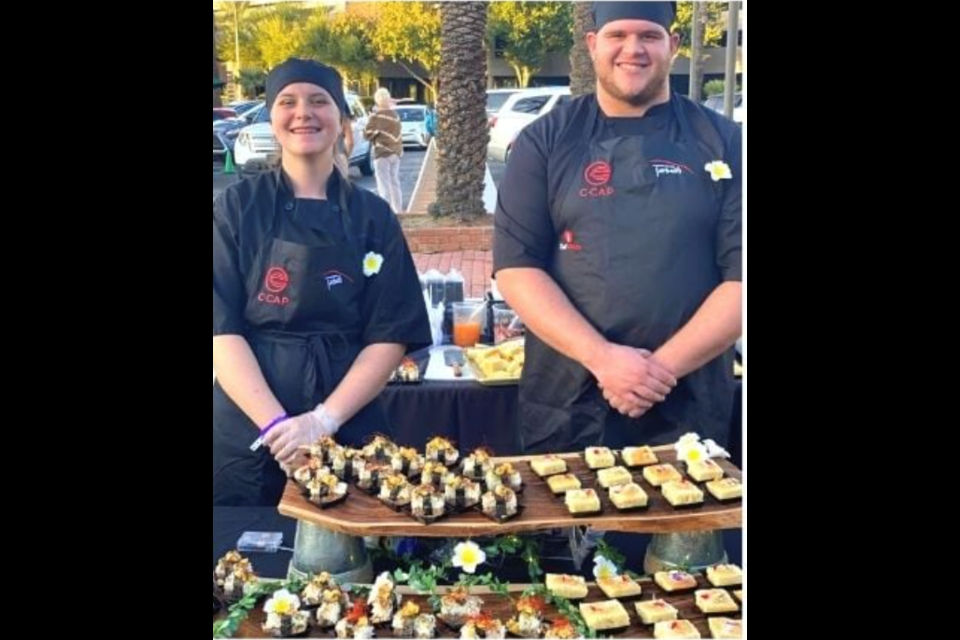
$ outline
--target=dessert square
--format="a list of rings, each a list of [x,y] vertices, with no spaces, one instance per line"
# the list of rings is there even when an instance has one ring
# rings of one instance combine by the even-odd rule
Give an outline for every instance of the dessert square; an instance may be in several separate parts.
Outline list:
[[[641,447],[625,447],[622,452],[622,458],[625,465],[632,467],[654,465],[659,463],[659,458],[650,446],[645,446]]]
[[[716,480],[706,483],[707,490],[717,499],[722,501],[738,499],[742,497],[743,489],[742,483],[737,478],[723,478],[725,479]]]
[[[531,467],[538,476],[543,477],[566,473],[568,468],[566,462],[557,456],[549,455],[544,457],[535,459],[530,462]]]
[[[645,491],[636,483],[631,483],[610,488],[609,495],[611,502],[619,509],[643,508],[649,504],[649,498]]]
[[[713,617],[708,619],[708,623],[712,637],[718,639],[738,639],[742,637],[742,621],[724,617]]]
[[[592,447],[585,450],[585,460],[590,469],[598,469],[612,467],[616,465],[616,460],[612,451],[606,447]]]
[[[580,599],[585,598],[588,594],[588,588],[585,579],[581,576],[576,576],[560,574],[547,574],[546,579],[546,588],[552,593],[567,599]]]
[[[552,493],[557,494],[565,493],[568,491],[581,489],[582,485],[578,477],[572,474],[564,474],[562,475],[552,476],[546,480]]]
[[[742,579],[743,575],[740,567],[732,564],[723,564],[714,566],[707,567],[706,573],[708,581],[715,587],[722,587],[733,586],[742,584]]]
[[[654,577],[655,583],[668,592],[673,592],[693,589],[697,587],[697,581],[695,577],[684,571],[674,570],[675,571],[660,572],[656,573]]]
[[[608,489],[611,487],[631,483],[633,479],[629,471],[623,467],[618,466],[600,470],[597,474],[599,484],[604,488]]]
[[[635,603],[635,608],[643,623],[647,625],[652,625],[659,622],[678,620],[678,610],[664,600],[659,599]]]
[[[692,478],[698,482],[702,482],[721,479],[725,474],[723,470],[714,460],[708,458],[701,460],[692,462],[687,465],[687,472]]]
[[[684,620],[674,620],[676,621],[661,622],[655,623],[654,633],[654,637],[658,639],[698,639],[702,637],[700,633],[697,629],[690,621]]]
[[[695,601],[698,608],[703,612],[708,614],[717,613],[726,613],[739,611],[739,607],[736,603],[731,595],[724,589],[710,589],[706,590],[697,590],[695,594]]]
[[[666,482],[662,487],[662,492],[665,499],[673,506],[680,506],[693,505],[703,503],[704,499],[704,493],[698,486],[687,480]]]
[[[580,604],[579,609],[588,627],[596,631],[622,628],[630,626],[630,620],[628,612],[618,600]]]
[[[597,578],[597,585],[606,596],[610,598],[624,598],[637,596],[642,594],[642,586],[629,576],[625,575],[621,575],[608,578]]]
[[[667,482],[674,481],[679,481],[683,479],[682,475],[672,464],[661,464],[659,465],[648,466],[643,469],[643,476],[645,480],[655,487],[659,487]]]
[[[591,489],[575,490],[566,492],[565,502],[568,509],[571,514],[586,514],[601,512],[601,504],[599,496],[595,490]]]

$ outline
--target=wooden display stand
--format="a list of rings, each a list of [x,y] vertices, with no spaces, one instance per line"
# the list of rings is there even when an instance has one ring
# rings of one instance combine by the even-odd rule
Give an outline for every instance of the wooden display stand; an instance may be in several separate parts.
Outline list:
[[[584,488],[597,488],[603,507],[602,514],[581,518],[571,517],[564,504],[563,497],[552,494],[545,481],[534,474],[529,465],[530,457],[499,458],[496,462],[510,462],[523,476],[524,490],[518,497],[524,511],[516,517],[502,524],[496,523],[477,511],[448,516],[430,525],[424,525],[405,514],[399,513],[352,485],[347,501],[323,511],[309,502],[293,482],[289,482],[279,507],[281,514],[341,533],[358,536],[454,537],[461,538],[510,534],[579,526],[589,526],[596,530],[641,533],[670,533],[738,528],[742,527],[742,509],[739,501],[729,504],[719,503],[707,491],[704,505],[679,509],[672,506],[662,497],[660,490],[643,481],[641,469],[631,470],[635,480],[650,497],[650,509],[637,512],[620,512],[609,501],[606,490],[599,487],[595,471],[589,470],[580,454],[561,455],[567,461],[569,470],[580,478]],[[662,463],[671,463],[683,472],[672,446],[655,449]],[[741,472],[726,460],[717,460],[728,476],[741,479]]]

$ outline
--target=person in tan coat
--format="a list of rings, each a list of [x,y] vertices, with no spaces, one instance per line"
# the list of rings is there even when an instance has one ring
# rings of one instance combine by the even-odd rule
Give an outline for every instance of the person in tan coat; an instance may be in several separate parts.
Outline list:
[[[401,121],[398,114],[394,111],[389,91],[385,88],[379,88],[373,96],[378,109],[370,118],[363,134],[374,146],[374,164],[379,195],[388,202],[396,214],[401,212],[403,202],[399,176],[400,160],[403,154]]]

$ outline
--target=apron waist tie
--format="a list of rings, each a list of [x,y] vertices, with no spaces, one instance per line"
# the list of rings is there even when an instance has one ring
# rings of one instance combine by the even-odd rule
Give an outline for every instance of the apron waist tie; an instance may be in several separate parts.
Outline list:
[[[303,388],[303,405],[310,408],[313,401],[313,390],[317,388],[318,372],[323,399],[327,398],[332,393],[334,386],[331,359],[340,359],[346,357],[351,346],[359,343],[362,335],[359,331],[340,331],[301,333],[294,333],[269,330],[271,331],[258,331],[251,335],[251,340],[255,342],[271,342],[277,344],[302,346],[306,347],[309,353]]]

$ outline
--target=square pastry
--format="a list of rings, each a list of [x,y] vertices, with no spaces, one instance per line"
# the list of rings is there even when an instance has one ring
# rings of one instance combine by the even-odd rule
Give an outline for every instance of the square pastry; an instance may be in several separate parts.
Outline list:
[[[548,485],[552,493],[557,494],[562,494],[568,491],[577,490],[581,488],[581,483],[578,477],[572,474],[550,476],[547,480]]]
[[[659,599],[635,603],[635,608],[643,623],[647,625],[652,625],[659,622],[678,620],[678,610],[664,600]]]
[[[661,465],[648,466],[643,469],[643,476],[645,480],[655,487],[659,487],[667,482],[684,480],[682,475],[672,464],[659,464]]]
[[[732,564],[723,564],[714,566],[707,567],[706,573],[708,581],[715,587],[722,587],[741,585],[743,575],[740,567]]]
[[[588,627],[596,631],[622,628],[630,626],[630,620],[628,612],[618,600],[609,600],[609,601],[579,604],[580,611]]]
[[[698,482],[717,480],[724,477],[725,474],[722,468],[712,459],[707,458],[687,464],[687,473]]]
[[[654,465],[659,463],[659,458],[650,446],[644,446],[642,447],[627,447],[623,449],[622,454],[623,461],[627,466],[632,467]]]
[[[606,596],[610,598],[621,598],[638,596],[642,594],[642,586],[629,576],[625,575],[621,575],[607,578],[602,577],[597,579],[597,585]]]
[[[546,587],[550,593],[554,594],[567,599],[580,599],[585,598],[588,594],[588,589],[585,578],[581,576],[577,576],[558,574],[547,574],[546,579]]]
[[[656,623],[654,631],[654,637],[658,639],[698,639],[702,637],[700,633],[694,625],[689,620],[676,620],[674,621],[660,622]]]
[[[630,509],[646,507],[649,503],[649,498],[645,491],[636,483],[632,482],[628,484],[611,487],[609,491],[609,496],[612,503],[619,509]]]
[[[662,492],[665,499],[673,506],[680,506],[693,505],[703,503],[704,499],[704,493],[698,486],[687,480],[666,482],[662,487]]]
[[[629,484],[633,481],[632,475],[626,468],[618,466],[608,468],[597,471],[598,481],[601,486],[608,489],[614,486]]]
[[[744,602],[743,590],[733,590],[732,593],[740,602]]]
[[[724,501],[738,499],[742,497],[743,487],[739,479],[729,477],[709,482],[705,485],[707,489],[717,500]]]
[[[710,617],[708,621],[709,626],[712,637],[718,639],[737,639],[742,638],[742,621],[724,617]]]
[[[675,570],[667,572],[657,572],[654,577],[655,583],[668,592],[673,592],[694,589],[697,587],[697,581],[695,577],[684,571]]]
[[[567,473],[567,463],[562,459],[554,455],[550,455],[535,459],[530,462],[531,467],[538,476],[544,477]]]
[[[589,468],[594,469],[598,469],[612,467],[616,465],[616,459],[612,451],[606,447],[592,447],[585,450],[585,459]]]
[[[591,514],[600,512],[602,507],[599,496],[594,489],[586,489],[582,490],[574,490],[566,492],[565,503],[570,513],[574,515],[583,514]]]
[[[695,594],[695,601],[698,608],[703,612],[708,614],[717,613],[727,613],[739,611],[739,607],[736,603],[731,595],[724,589],[710,589],[706,590],[697,590]]]

